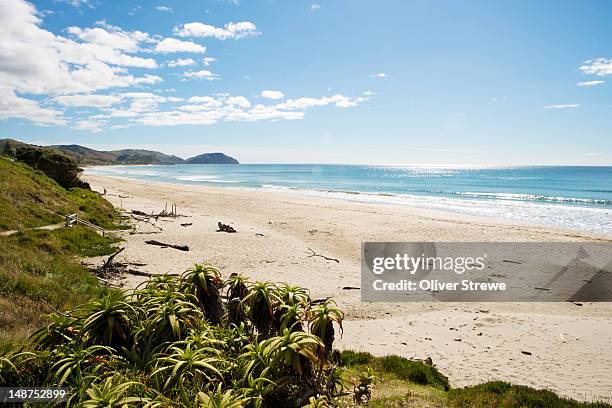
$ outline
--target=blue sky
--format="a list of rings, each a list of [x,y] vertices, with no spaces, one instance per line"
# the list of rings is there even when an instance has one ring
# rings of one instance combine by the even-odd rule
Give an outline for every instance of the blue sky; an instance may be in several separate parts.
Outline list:
[[[104,149],[141,146],[187,157],[207,151],[222,151],[246,162],[309,162],[417,165],[612,164],[612,23],[612,3],[605,1],[511,1],[283,1],[163,1],[50,0],[27,3],[22,0],[3,0],[0,4],[0,135],[40,144],[73,143]]]

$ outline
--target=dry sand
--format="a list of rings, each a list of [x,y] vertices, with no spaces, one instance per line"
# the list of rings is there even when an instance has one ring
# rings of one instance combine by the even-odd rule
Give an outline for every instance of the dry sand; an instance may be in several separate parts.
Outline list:
[[[117,259],[146,263],[142,269],[152,273],[181,273],[195,262],[208,261],[219,267],[225,277],[235,271],[259,280],[284,281],[306,286],[315,298],[333,296],[347,313],[340,347],[383,355],[392,353],[411,358],[432,357],[435,365],[448,376],[452,386],[457,387],[497,379],[548,389],[576,399],[612,401],[612,303],[586,303],[580,306],[569,303],[361,303],[359,290],[342,290],[343,286],[360,287],[360,246],[363,241],[539,241],[612,240],[607,237],[399,206],[360,203],[328,198],[309,197],[291,193],[175,185],[87,175],[86,180],[98,191],[107,190],[107,197],[116,207],[159,212],[165,205],[175,203],[184,218],[158,220],[162,233],[126,235],[126,249]],[[149,239],[190,246],[189,253],[143,244]],[[218,221],[230,224],[239,231],[235,234],[216,232]],[[135,287],[143,278],[131,276],[124,280],[125,287]],[[319,254],[338,259],[339,263],[310,256],[309,248]],[[140,224],[140,232],[155,231],[149,225]],[[193,223],[184,228],[180,223]]]

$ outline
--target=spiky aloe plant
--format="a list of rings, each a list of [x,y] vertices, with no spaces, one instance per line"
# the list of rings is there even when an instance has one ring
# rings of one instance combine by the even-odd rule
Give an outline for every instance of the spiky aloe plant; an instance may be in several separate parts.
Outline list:
[[[248,286],[249,282],[248,278],[240,274],[232,273],[229,277],[225,282],[224,285],[227,289],[226,297],[229,302],[232,298],[237,298],[241,301],[245,299],[248,294]]]
[[[177,346],[189,346],[212,355],[219,355],[226,345],[226,342],[216,338],[216,334],[211,327],[206,326],[196,329],[191,329],[185,339],[174,343]]]
[[[14,382],[14,377],[17,373],[19,369],[23,368],[28,361],[36,358],[36,354],[32,352],[23,350],[23,347],[9,344],[0,344],[0,385],[7,385],[12,379]]]
[[[303,331],[302,319],[305,315],[305,311],[304,306],[300,303],[292,305],[281,304],[275,311],[275,320],[279,333],[283,333],[285,329],[289,329],[291,331]]]
[[[309,399],[308,403],[301,408],[328,408],[334,406],[330,402],[328,397],[326,396],[320,396],[316,397],[312,395]]]
[[[62,314],[54,313],[49,315],[50,323],[46,326],[36,331],[31,335],[30,340],[34,344],[44,350],[49,350],[53,349],[61,344],[68,343],[74,340],[80,328],[81,324],[76,318]]]
[[[243,301],[236,297],[229,299],[227,306],[227,324],[238,326],[242,324],[246,324],[248,322],[248,318]]]
[[[278,288],[278,295],[282,303],[289,306],[299,305],[303,305],[305,308],[310,302],[310,296],[308,290],[299,286],[294,285],[290,285],[286,283],[281,283]]]
[[[250,302],[250,307],[249,312],[251,320],[260,335],[264,338],[269,337],[270,330],[273,320],[273,304],[279,301],[276,291],[276,286],[270,282],[257,282],[249,287],[249,293],[244,300]]]
[[[203,408],[241,408],[246,406],[249,402],[252,399],[242,391],[240,391],[229,389],[225,391],[222,390],[221,383],[214,390],[206,393],[202,392],[198,393],[199,406]]]
[[[80,333],[86,341],[92,344],[99,344],[113,347],[117,350],[121,350],[122,347],[127,347],[133,320],[137,314],[136,309],[126,301],[124,294],[116,290],[105,295],[98,299],[94,299],[77,309],[77,313],[82,316],[83,320],[82,327]]]
[[[335,334],[334,323],[337,323],[342,333],[342,322],[344,315],[333,300],[327,299],[325,302],[317,306],[310,311],[310,316],[309,321],[311,333],[317,336],[322,340],[324,347],[322,353],[325,357],[332,351],[334,338]]]
[[[218,382],[223,379],[223,375],[219,368],[226,364],[223,360],[215,355],[211,355],[210,350],[199,349],[188,344],[183,347],[178,346],[174,346],[169,349],[169,355],[159,357],[157,369],[152,372],[151,376],[157,376],[162,381],[164,390],[169,390],[173,387],[177,387],[181,393],[195,388],[199,388],[202,384],[213,382]]]
[[[149,280],[145,282],[144,288],[147,290],[175,290],[178,286],[177,277],[173,275],[167,274],[158,275],[152,276]]]
[[[147,398],[130,395],[130,390],[135,387],[143,386],[141,383],[133,381],[127,382],[123,382],[121,377],[117,376],[117,378],[113,377],[108,378],[100,384],[92,383],[86,392],[88,399],[80,403],[78,407],[87,408],[120,408],[141,405],[149,401]]]
[[[251,404],[256,408],[262,407],[264,404],[268,395],[273,392],[278,385],[278,383],[264,377],[254,378],[249,375],[246,386],[244,388],[246,395],[251,398]]]
[[[286,367],[290,367],[297,373],[301,375],[308,374],[311,365],[308,363],[317,364],[319,360],[315,353],[317,349],[323,345],[321,341],[317,336],[303,332],[291,332],[286,328],[282,335],[273,337],[262,342],[264,349],[264,354],[273,356],[272,363],[281,363]]]
[[[112,348],[98,345],[89,347],[84,347],[81,345],[73,345],[73,347],[66,347],[65,349],[58,351],[59,360],[53,365],[52,369],[55,384],[61,386],[68,381],[73,385],[78,386],[83,383],[84,377],[84,368],[91,367],[94,372],[99,366],[97,357],[105,353],[112,354],[114,350]]]
[[[272,364],[272,358],[274,357],[273,350],[270,350],[265,342],[259,342],[255,337],[252,342],[245,346],[238,358],[238,372],[240,380],[244,383],[248,382],[248,378],[267,378],[270,371],[275,369]]]
[[[143,335],[146,344],[156,346],[168,341],[178,340],[182,339],[189,329],[197,327],[204,317],[203,314],[192,295],[175,292],[162,292],[155,296],[149,297],[143,301],[142,306],[146,317],[143,323]]]
[[[206,264],[195,264],[192,268],[188,269],[182,276],[183,284],[183,289],[196,296],[202,307],[206,318],[213,324],[219,324],[223,316],[224,312],[219,289],[222,283],[220,272],[215,268]]]

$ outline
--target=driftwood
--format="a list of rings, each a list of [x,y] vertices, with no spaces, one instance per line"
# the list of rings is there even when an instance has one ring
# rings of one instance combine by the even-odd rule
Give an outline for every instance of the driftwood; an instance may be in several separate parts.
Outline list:
[[[150,277],[155,275],[147,272],[131,269],[126,269],[124,272],[129,274],[139,276]]]
[[[307,257],[320,257],[324,259],[329,261],[333,261],[337,263],[339,263],[339,260],[335,258],[333,258],[318,254],[310,248],[307,249],[312,253]]]
[[[186,245],[179,245],[169,244],[161,242],[154,240],[148,240],[144,243],[151,245],[155,245],[163,247],[167,247],[172,248],[183,251],[189,251],[189,247]]]
[[[225,224],[221,223],[223,222],[218,222],[218,228],[217,232],[224,232],[231,233],[235,233],[237,232],[232,226]]]
[[[160,218],[168,217],[170,218],[183,217],[178,212],[176,204],[172,204],[169,212],[166,203],[164,209],[158,213],[151,212],[150,214],[140,210],[136,210],[132,209],[131,212],[132,218],[136,219],[140,221],[148,221],[152,218],[157,221],[159,217]]]
[[[158,233],[164,230],[163,229],[163,228],[157,225],[151,221],[151,217],[147,216],[146,217],[134,215],[135,214],[131,214],[131,217],[137,221],[149,224],[154,228],[155,228],[159,231],[147,232],[143,232],[137,231],[136,225],[132,232],[130,232],[131,235],[136,234],[141,234]]]
[[[114,283],[101,277],[97,276],[97,279],[104,284],[111,287],[120,288],[122,287],[122,285]]]
[[[101,268],[102,269],[104,270],[112,267],[112,264],[115,257],[120,253],[125,250],[125,247],[122,247],[117,251],[109,256],[109,257],[106,261]]]
[[[153,274],[146,272],[128,268],[128,265],[139,266],[147,266],[143,263],[131,262],[115,262],[114,260],[117,255],[126,249],[122,247],[114,253],[109,256],[102,266],[94,269],[89,268],[99,280],[107,286],[122,287],[122,284],[113,283],[110,279],[114,278],[121,274],[129,274],[138,276],[151,277]]]

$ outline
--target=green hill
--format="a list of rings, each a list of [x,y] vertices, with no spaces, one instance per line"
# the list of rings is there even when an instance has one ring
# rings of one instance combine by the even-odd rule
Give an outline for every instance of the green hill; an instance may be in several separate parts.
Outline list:
[[[111,204],[92,191],[80,188],[66,189],[40,171],[5,157],[0,157],[0,213],[0,231],[37,227],[62,221],[61,215],[72,213],[77,213],[83,218],[97,225],[107,228],[112,226],[115,218],[115,211]]]
[[[0,139],[0,156],[4,156],[15,158],[19,149],[25,149],[30,148],[38,150],[60,154],[70,159],[74,160],[76,164],[81,166],[92,165],[162,165],[185,164],[239,164],[238,160],[235,159],[222,153],[205,153],[185,160],[179,157],[155,151],[140,149],[126,149],[110,151],[101,151],[74,144],[66,145],[37,146],[21,142],[11,139]]]
[[[187,159],[186,162],[188,164],[239,164],[239,162],[235,159],[222,153],[206,153]]]
[[[138,164],[142,165],[147,164],[162,165],[166,165],[183,163],[183,159],[178,157],[154,151],[138,149],[127,149],[112,151],[100,151],[77,145],[55,145],[50,147],[60,151],[73,157],[82,165],[121,165]]]

